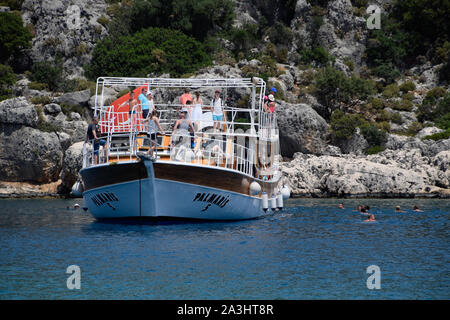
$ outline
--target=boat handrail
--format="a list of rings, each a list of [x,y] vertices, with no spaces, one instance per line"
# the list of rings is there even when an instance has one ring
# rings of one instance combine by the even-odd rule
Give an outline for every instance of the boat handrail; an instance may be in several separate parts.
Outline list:
[[[170,143],[171,147],[170,157],[171,161],[179,161],[210,166],[222,167],[235,170],[253,176],[253,166],[255,158],[255,151],[241,144],[234,142],[232,138],[223,139],[211,138],[207,134],[196,136],[195,146],[192,151],[191,144],[192,136],[185,130],[177,130],[176,134],[171,135]]]
[[[136,104],[131,111],[114,111],[113,106],[106,106],[101,109],[99,125],[101,129],[102,133],[129,132],[139,131],[141,132],[146,130],[148,120],[142,118],[142,114],[140,111],[140,104]],[[266,135],[273,132],[266,129],[277,129],[276,118],[276,113],[264,113],[259,117],[259,121],[251,121],[251,119],[244,122],[236,121],[238,113],[246,112],[250,114],[250,118],[254,116],[251,109],[244,109],[240,108],[224,107],[225,115],[224,119],[220,121],[221,127],[225,127],[224,131],[229,133],[234,132],[236,128],[244,127],[252,132],[262,131]],[[158,115],[161,125],[171,127],[166,130],[170,131],[175,122],[180,118],[176,117],[170,117],[172,110],[162,109],[157,109]],[[198,121],[204,123],[208,123],[212,127],[212,114],[209,114],[211,119]],[[165,118],[164,114],[170,116]],[[159,103],[155,106],[161,106]],[[208,114],[207,112],[202,114]]]
[[[100,137],[97,141],[94,139],[84,142],[83,147],[83,168],[90,167],[96,165],[106,164],[111,162],[112,159],[118,162],[124,161],[124,158],[129,161],[133,161],[140,152],[136,146],[136,140],[142,140],[140,144],[141,147],[146,146],[149,151],[150,158],[157,158],[157,150],[162,146],[147,136],[140,136],[133,139],[134,146],[112,146],[112,139],[106,140],[106,137]],[[108,143],[100,151],[100,145],[97,151],[97,162],[95,159],[94,143],[101,139],[105,139]],[[130,134],[115,134],[113,138],[124,138],[129,141],[130,139]]]

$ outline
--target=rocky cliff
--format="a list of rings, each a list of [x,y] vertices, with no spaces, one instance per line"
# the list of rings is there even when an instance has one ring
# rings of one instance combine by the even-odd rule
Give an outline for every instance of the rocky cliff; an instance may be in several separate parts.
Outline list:
[[[78,158],[72,158],[74,153],[66,152],[73,143],[84,140],[87,124],[78,113],[73,113],[69,118],[63,113],[61,108],[58,104],[50,103],[44,106],[32,104],[23,97],[0,101],[0,196],[31,196],[54,195],[70,191],[71,185],[74,178],[68,174],[72,169],[71,163],[76,161],[77,169],[81,167],[77,153]]]
[[[246,77],[263,74],[269,87],[277,87],[277,114],[281,145],[283,178],[296,196],[312,196],[449,197],[450,183],[450,138],[428,139],[431,134],[443,133],[444,129],[437,128],[437,120],[424,119],[424,105],[436,109],[443,97],[450,92],[448,83],[438,78],[442,65],[430,58],[419,56],[416,63],[403,68],[401,73],[390,83],[383,77],[371,75],[367,61],[367,51],[371,43],[366,25],[365,8],[371,4],[378,4],[386,13],[394,2],[388,0],[366,1],[335,0],[331,1],[298,0],[292,5],[277,0],[272,3],[262,0],[237,0],[233,28],[267,25],[256,43],[245,40],[252,45],[243,56],[236,51],[237,44],[228,38],[220,39],[222,54],[214,56],[213,65],[198,71],[191,77]],[[92,91],[85,87],[75,92],[52,92],[47,88],[36,88],[25,75],[20,75],[12,90],[15,97],[0,102],[0,197],[67,194],[76,180],[81,164],[82,145],[95,97]],[[95,44],[108,35],[108,22],[114,5],[121,7],[117,2],[85,0],[24,0],[20,12],[25,25],[34,33],[31,47],[27,52],[32,62],[61,60],[65,79],[85,79],[84,65],[89,64]],[[343,73],[342,78],[327,80],[337,82],[357,78],[370,79],[376,88],[366,96],[351,96],[341,101],[326,103],[329,99],[317,93],[318,75],[327,63]],[[333,123],[332,115],[335,110],[362,117],[347,118],[367,123],[354,128],[342,118],[340,123]],[[245,90],[238,90],[228,97],[230,103],[246,103],[249,93]],[[367,151],[373,146],[373,133],[385,132],[384,139],[374,155]],[[337,139],[337,131],[347,126],[355,129],[344,138]],[[169,102],[177,98],[174,94],[159,90],[156,94]],[[119,91],[108,89],[104,92],[106,99],[114,100]],[[330,96],[339,97],[340,90],[347,89],[342,86],[329,91]],[[280,20],[287,30],[274,28]]]
[[[106,12],[107,5],[104,0],[99,1],[91,0],[25,0],[22,5],[21,13],[25,24],[32,28],[34,35],[30,52],[30,56],[33,61],[53,61],[58,57],[62,59],[66,78],[79,78],[84,76],[83,66],[90,61],[92,49],[94,48],[96,42],[107,35],[107,29],[97,21],[103,16],[106,20],[108,16]]]

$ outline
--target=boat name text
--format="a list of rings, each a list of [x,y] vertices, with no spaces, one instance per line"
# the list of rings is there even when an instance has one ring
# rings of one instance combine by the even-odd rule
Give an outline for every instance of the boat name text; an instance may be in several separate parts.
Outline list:
[[[194,202],[198,201],[208,203],[209,205],[213,204],[221,208],[225,207],[226,205],[229,201],[229,196],[223,196],[213,193],[197,193],[194,198],[193,201]]]

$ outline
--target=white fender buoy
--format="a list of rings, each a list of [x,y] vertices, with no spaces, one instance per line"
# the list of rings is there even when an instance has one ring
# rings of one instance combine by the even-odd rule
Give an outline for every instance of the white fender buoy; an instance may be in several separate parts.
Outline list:
[[[271,208],[274,212],[275,210],[276,212],[277,206],[276,196],[274,195],[272,195],[271,202]]]
[[[73,186],[71,192],[72,196],[79,198],[83,197],[82,196],[83,191],[83,187],[80,181],[78,179]]]
[[[277,196],[277,206],[280,211],[283,207],[283,196],[280,192]]]
[[[282,190],[281,188],[281,193],[284,201],[285,200],[286,200],[290,198],[290,191],[289,187],[288,187],[285,185],[284,184]]]
[[[265,212],[268,208],[268,196],[266,192],[263,192],[262,195],[262,207]]]
[[[254,181],[250,184],[249,190],[250,192],[250,194],[254,196],[259,194],[261,191],[261,186],[258,182]]]

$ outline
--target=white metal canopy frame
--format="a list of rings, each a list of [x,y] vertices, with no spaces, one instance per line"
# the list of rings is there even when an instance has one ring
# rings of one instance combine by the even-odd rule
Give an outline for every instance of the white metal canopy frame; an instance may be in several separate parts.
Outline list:
[[[247,88],[252,89],[252,97],[251,104],[252,110],[258,109],[258,111],[262,111],[263,105],[263,100],[266,84],[264,80],[258,77],[246,78],[190,78],[183,79],[167,78],[142,78],[120,77],[99,77],[97,81],[95,103],[95,108],[96,110],[104,106],[103,88],[106,86],[121,86],[136,87],[147,86],[148,89],[153,88],[189,88],[193,89],[204,88]]]

